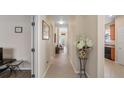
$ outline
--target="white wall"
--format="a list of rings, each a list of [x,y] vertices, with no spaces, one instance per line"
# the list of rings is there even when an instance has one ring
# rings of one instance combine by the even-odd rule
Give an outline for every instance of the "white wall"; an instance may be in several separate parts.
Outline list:
[[[28,62],[27,65],[23,65],[23,68],[30,68],[31,56],[30,52],[31,48],[31,18],[30,16],[26,16],[20,15],[22,16],[17,15],[19,16],[0,16],[0,47],[3,47],[4,49],[4,57],[15,58],[18,60],[22,59]],[[23,27],[23,33],[15,33],[15,28],[16,26],[20,26]]]
[[[115,62],[117,63],[121,63],[119,62],[118,61],[118,57],[119,59],[118,52],[119,46],[118,45],[118,41],[119,43],[118,38],[118,33],[119,29],[123,29],[124,27],[124,16],[123,15],[121,16],[117,16],[115,19]]]
[[[76,26],[77,23],[75,22],[77,22],[76,15],[74,20],[73,22],[71,18],[69,21],[68,32],[68,38],[67,42],[68,40],[67,47],[69,60],[71,63],[75,72],[75,73],[79,73],[79,67],[78,60],[79,62],[77,55],[75,43],[77,34],[78,33],[76,29],[77,29]]]
[[[85,16],[85,28],[86,26],[85,31],[86,35],[93,41],[94,45],[90,53],[86,68],[86,71],[90,77],[97,77],[97,56],[98,58],[97,51],[98,53],[97,44],[98,44],[97,41],[98,37],[97,36],[97,16],[93,16],[89,15],[90,16]]]
[[[37,50],[36,48],[37,52],[36,50],[37,56],[37,60],[38,58],[37,63],[37,69],[36,67],[38,74],[37,72],[37,76],[36,77],[40,78],[45,76],[43,75],[45,75],[47,70],[50,63],[50,60],[53,55],[51,54],[53,54],[53,50],[51,46],[52,46],[53,39],[51,38],[53,37],[52,34],[52,30],[49,31],[51,31],[50,35],[50,39],[48,40],[42,40],[42,20],[44,20],[50,25],[49,21],[47,20],[46,16],[36,16],[36,24],[37,28],[36,26],[37,30],[36,28],[37,34],[37,38],[36,36],[37,40]],[[51,30],[51,25],[50,28]]]
[[[90,53],[88,61],[86,67],[86,71],[88,76],[91,77],[97,77],[97,73],[98,57],[97,59],[98,53],[98,48],[97,50],[98,46],[97,48],[98,43],[97,38],[98,40],[97,34],[98,36],[97,31],[98,31],[97,26],[97,16],[93,15],[95,16],[90,15],[90,16],[85,15],[83,16],[75,16],[75,21],[74,19],[72,23],[70,20],[69,29],[69,34],[68,38],[69,36],[68,40],[69,44],[68,43],[69,54],[69,58],[71,62],[76,73],[79,73],[79,60],[77,55],[75,43],[76,39],[78,39],[79,35],[84,34],[88,37],[93,40],[94,44],[94,45]]]
[[[99,18],[97,20],[98,24],[97,22],[98,27],[96,28],[98,28],[97,33],[98,33],[97,36],[97,50],[98,48],[97,55],[97,61],[98,59],[97,64],[97,77],[102,78],[104,77],[104,60],[105,62],[104,55],[104,42],[105,38],[104,40],[105,36],[104,38],[105,32],[105,19],[104,21],[105,17],[106,16],[100,15],[96,18]]]

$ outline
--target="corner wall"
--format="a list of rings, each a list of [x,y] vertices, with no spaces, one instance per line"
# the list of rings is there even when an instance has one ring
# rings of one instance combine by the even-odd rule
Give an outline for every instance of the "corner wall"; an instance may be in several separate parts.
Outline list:
[[[119,56],[118,58],[118,48],[119,50],[118,41],[119,43],[118,38],[118,33],[119,29],[124,29],[124,16],[122,14],[121,16],[117,16],[115,19],[115,61],[116,63],[120,63],[118,60]]]
[[[86,34],[89,38],[93,40],[94,44],[94,45],[90,53],[88,61],[86,67],[86,71],[88,76],[92,78],[98,77],[97,76],[97,65],[98,60],[97,55],[98,57],[98,53],[97,44],[98,46],[97,39],[98,39],[97,34],[98,29],[97,28],[97,16],[93,15],[84,15],[80,16],[75,16],[75,18],[72,23],[72,21],[70,21],[69,26],[68,46],[69,52],[69,59],[72,64],[73,67],[75,72],[78,73],[79,73],[79,60],[77,55],[76,48],[75,44],[77,39],[80,37],[78,36],[82,34]]]
[[[90,77],[94,77],[92,78],[97,77],[97,63],[98,59],[97,61],[98,54],[97,56],[98,51],[97,46],[98,42],[97,41],[98,37],[97,36],[97,30],[98,32],[97,27],[97,16],[96,16],[88,15],[90,16],[85,16],[85,32],[88,37],[92,40],[94,44],[93,47],[90,52],[88,61],[86,67],[86,71],[89,76]]]
[[[50,61],[53,55],[53,47],[52,49],[53,36],[52,31],[53,31],[50,23],[46,16],[36,16],[36,24],[37,28],[36,26],[37,30],[36,29],[37,33],[37,38],[36,36],[37,40],[37,50],[36,48],[37,52],[36,56],[37,54],[37,60],[38,58],[37,63],[37,67],[36,65],[37,69],[36,67],[37,71],[36,69],[37,73],[37,77],[40,78],[44,77],[50,64]],[[46,21],[49,25],[50,27],[50,36],[49,40],[42,40],[42,20]]]

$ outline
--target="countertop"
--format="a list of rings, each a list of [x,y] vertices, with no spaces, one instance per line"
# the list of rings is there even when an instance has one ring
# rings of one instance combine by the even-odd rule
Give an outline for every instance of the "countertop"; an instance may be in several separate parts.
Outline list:
[[[105,42],[105,47],[115,48],[115,43],[113,42]]]

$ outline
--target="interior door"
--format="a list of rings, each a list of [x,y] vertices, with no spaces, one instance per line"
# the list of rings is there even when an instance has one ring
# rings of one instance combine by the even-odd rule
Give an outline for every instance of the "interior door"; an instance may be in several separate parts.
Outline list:
[[[119,28],[117,32],[117,62],[123,65],[124,65],[124,28]]]

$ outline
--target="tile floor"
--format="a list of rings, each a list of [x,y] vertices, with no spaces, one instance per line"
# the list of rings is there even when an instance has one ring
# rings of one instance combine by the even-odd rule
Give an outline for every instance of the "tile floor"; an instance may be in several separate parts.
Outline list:
[[[55,56],[55,58],[52,63],[46,75],[46,78],[79,78],[79,75],[74,72],[71,64],[68,60],[66,53],[66,51],[61,51],[61,53]]]
[[[122,65],[118,64],[113,61],[106,59],[105,58],[104,69],[104,77],[107,78],[124,78],[124,65]]]

